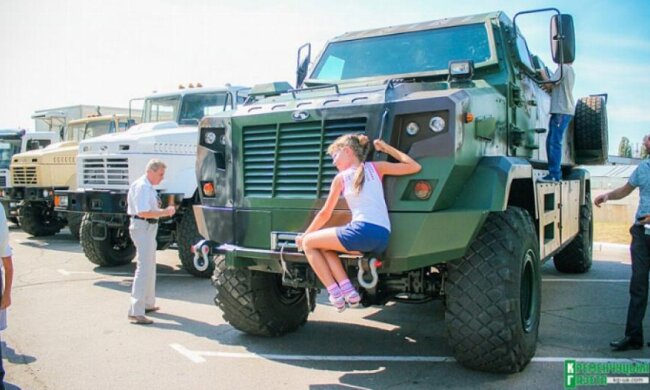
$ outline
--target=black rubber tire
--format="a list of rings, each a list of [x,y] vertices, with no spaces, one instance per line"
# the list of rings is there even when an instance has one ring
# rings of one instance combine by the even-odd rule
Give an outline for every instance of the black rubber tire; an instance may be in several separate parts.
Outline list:
[[[450,345],[458,362],[470,368],[483,371],[502,373],[512,373],[522,371],[535,354],[538,335],[541,303],[541,283],[539,254],[536,231],[529,214],[521,208],[509,207],[506,211],[491,213],[464,257],[448,264],[448,277],[446,286],[447,304],[445,318]]]
[[[564,248],[553,257],[554,265],[557,271],[565,273],[585,273],[592,267],[593,237],[593,223],[591,198],[588,194],[584,205],[580,207],[579,228],[578,235]]]
[[[78,213],[66,213],[67,224],[72,236],[76,240],[80,240],[80,234],[81,222],[84,214]]]
[[[10,221],[15,224],[15,225],[20,226],[20,223],[18,217],[10,217],[9,220]]]
[[[608,156],[608,124],[606,108],[606,99],[602,96],[591,96],[580,98],[577,102],[574,121],[574,144],[576,163],[581,164],[587,164],[600,165],[606,163]]]
[[[50,236],[59,232],[65,225],[65,221],[58,216],[53,207],[49,207],[45,202],[26,202],[21,207],[19,211],[19,220],[22,230],[31,235],[36,237],[43,236]]]
[[[216,290],[215,303],[222,311],[224,320],[240,331],[257,336],[279,336],[296,330],[306,322],[309,314],[315,303],[315,293],[313,289],[309,295],[305,289],[295,289],[282,286],[281,275],[277,274],[245,269],[230,269],[226,267],[225,257],[219,255],[215,260],[216,264],[212,282]]]
[[[80,243],[86,257],[93,263],[100,266],[110,267],[122,265],[130,263],[136,255],[136,249],[129,236],[128,228],[122,229],[110,228],[106,239],[102,241],[95,240],[92,236],[92,213],[85,213],[82,219],[80,230]],[[116,238],[119,236],[121,243],[116,245]]]
[[[204,271],[199,271],[194,265],[194,255],[191,251],[191,247],[198,242],[203,239],[198,230],[193,210],[191,207],[184,210],[181,220],[177,224],[176,233],[179,258],[184,269],[193,276],[204,278],[208,278],[214,274],[214,261],[209,261],[208,268]]]

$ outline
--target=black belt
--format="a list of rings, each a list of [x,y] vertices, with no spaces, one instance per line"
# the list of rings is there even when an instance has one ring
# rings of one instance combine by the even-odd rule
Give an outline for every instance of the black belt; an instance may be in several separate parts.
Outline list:
[[[156,224],[158,223],[158,219],[154,218],[143,218],[136,215],[131,217],[139,220],[143,220],[146,221],[151,224]]]

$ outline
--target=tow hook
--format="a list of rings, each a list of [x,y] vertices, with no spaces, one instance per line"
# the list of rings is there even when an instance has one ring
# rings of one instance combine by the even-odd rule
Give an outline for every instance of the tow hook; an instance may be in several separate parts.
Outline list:
[[[211,250],[210,244],[209,240],[202,240],[197,243],[191,247],[191,251],[194,253],[193,264],[196,269],[200,272],[206,271],[209,266],[209,260],[208,256]]]
[[[378,281],[378,277],[377,268],[382,266],[381,261],[374,257],[368,260],[361,257],[358,260],[358,281],[361,286],[367,289],[371,289],[375,287]],[[370,282],[367,282],[365,276],[366,271],[370,271],[371,277]]]

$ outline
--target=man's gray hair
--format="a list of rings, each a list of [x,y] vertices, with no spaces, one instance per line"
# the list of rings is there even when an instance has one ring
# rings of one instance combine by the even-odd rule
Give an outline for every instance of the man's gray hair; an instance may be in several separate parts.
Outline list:
[[[151,171],[156,172],[160,169],[166,169],[166,165],[162,160],[158,159],[151,159],[147,164],[146,168],[146,172]]]

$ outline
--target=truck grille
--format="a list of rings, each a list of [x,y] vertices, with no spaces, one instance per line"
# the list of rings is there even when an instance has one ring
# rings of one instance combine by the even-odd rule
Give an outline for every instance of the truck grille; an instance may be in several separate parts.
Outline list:
[[[83,160],[83,185],[129,185],[128,164],[128,158],[88,158]]]
[[[37,184],[37,180],[36,167],[13,167],[12,169],[13,185],[30,185]]]
[[[5,186],[6,188],[6,177],[4,176],[0,176],[0,187],[4,188]]]
[[[332,181],[337,172],[326,152],[328,146],[341,135],[351,133],[365,133],[366,118],[350,119],[293,123],[250,126],[243,128],[244,195],[248,197],[275,198],[322,198],[327,196]]]

